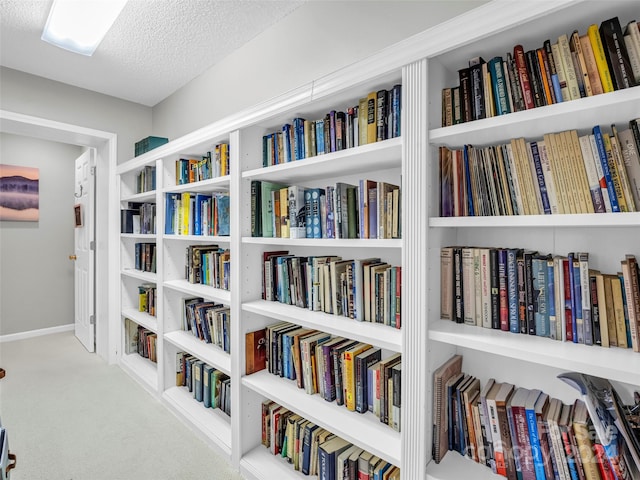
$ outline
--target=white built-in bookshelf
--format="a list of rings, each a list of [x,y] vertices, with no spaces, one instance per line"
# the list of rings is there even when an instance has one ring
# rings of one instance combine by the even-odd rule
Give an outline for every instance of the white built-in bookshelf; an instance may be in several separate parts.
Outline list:
[[[560,372],[573,370],[609,378],[627,392],[640,384],[640,355],[627,349],[604,349],[459,325],[440,318],[440,248],[451,245],[512,246],[559,254],[588,250],[594,268],[616,273],[626,252],[640,255],[640,213],[454,218],[439,218],[438,146],[461,148],[464,144],[489,145],[519,137],[535,137],[569,128],[587,132],[595,125],[624,124],[640,114],[640,87],[449,127],[441,128],[441,90],[457,82],[457,72],[474,56],[492,57],[511,50],[516,43],[538,47],[543,41],[616,15],[629,21],[637,11],[633,2],[492,2],[387,49],[370,58],[265,103],[216,122],[118,166],[121,208],[129,202],[156,202],[157,228],[155,235],[122,234],[120,238],[120,271],[122,343],[126,343],[125,317],[158,334],[158,365],[119,349],[121,365],[250,479],[303,478],[282,459],[272,456],[261,444],[261,404],[271,399],[401,468],[403,479],[453,480],[460,478],[495,478],[490,470],[452,452],[438,465],[431,461],[432,423],[432,372],[455,352],[464,355],[463,369],[485,381],[491,377],[528,388],[538,388],[565,401],[573,401],[578,395],[555,377]],[[361,415],[305,393],[289,381],[263,371],[245,376],[245,334],[282,320],[382,347],[386,355],[402,352],[402,432],[394,431],[369,414]],[[257,238],[251,236],[251,181],[260,180],[318,188],[338,182],[356,183],[360,178],[389,181],[402,187],[402,240]],[[262,252],[285,249],[295,255],[339,255],[345,258],[379,257],[402,268],[402,330],[262,300]],[[296,117],[321,118],[330,110],[346,109],[370,92],[402,83],[402,137],[271,167],[262,168],[262,138]],[[230,236],[165,235],[165,194],[187,192],[225,192],[230,194]],[[186,389],[175,386],[176,353],[184,351],[231,376],[231,415],[201,406]],[[203,342],[181,329],[184,298],[201,297],[231,307],[231,353]],[[195,244],[217,244],[231,251],[230,290],[191,284],[184,279],[185,248]],[[230,174],[188,185],[175,185],[175,161],[180,158],[199,158],[222,142],[230,144]],[[156,273],[133,270],[134,243],[156,242]],[[158,296],[156,317],[137,311],[137,285],[155,284]],[[156,191],[135,194],[135,175],[147,165],[156,167]]]

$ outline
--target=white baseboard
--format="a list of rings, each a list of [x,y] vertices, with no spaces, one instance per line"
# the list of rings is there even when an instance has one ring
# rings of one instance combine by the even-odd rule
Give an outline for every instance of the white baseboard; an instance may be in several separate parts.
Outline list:
[[[58,333],[70,331],[74,331],[75,327],[75,324],[69,324],[65,325],[29,331],[16,333],[14,334],[0,335],[0,343],[21,340],[34,337]]]

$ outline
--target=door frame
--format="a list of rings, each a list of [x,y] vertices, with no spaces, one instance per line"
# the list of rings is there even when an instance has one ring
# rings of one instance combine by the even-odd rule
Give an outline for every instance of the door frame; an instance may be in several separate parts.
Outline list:
[[[95,306],[96,322],[95,326],[96,344],[96,352],[110,364],[117,363],[120,333],[117,318],[119,313],[115,307],[119,304],[117,289],[119,272],[118,251],[119,229],[109,227],[119,225],[119,213],[114,196],[118,195],[118,187],[115,180],[115,174],[117,163],[117,134],[50,120],[0,109],[0,132],[14,134],[86,147],[94,147],[96,151],[95,220],[96,229],[95,234],[96,247],[95,254],[95,287],[96,291]]]

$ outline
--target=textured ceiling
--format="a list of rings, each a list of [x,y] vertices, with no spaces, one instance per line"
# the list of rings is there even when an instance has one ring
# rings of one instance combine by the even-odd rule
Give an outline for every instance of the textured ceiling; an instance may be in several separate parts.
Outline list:
[[[301,5],[306,0],[129,0],[113,26],[92,57],[74,54],[46,43],[40,39],[52,0],[0,0],[0,65],[50,79],[149,106],[155,105]]]

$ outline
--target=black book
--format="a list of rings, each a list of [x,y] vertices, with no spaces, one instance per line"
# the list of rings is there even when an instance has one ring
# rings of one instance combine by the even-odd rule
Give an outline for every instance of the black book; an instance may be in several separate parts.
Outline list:
[[[475,57],[469,61],[469,71],[471,87],[472,109],[473,115],[472,119],[475,120],[486,118],[485,104],[484,81],[482,70],[482,65],[486,63],[482,57]]]
[[[463,285],[462,260],[462,248],[458,247],[454,247],[453,252],[454,278],[454,315],[456,323],[464,323]]]
[[[526,63],[535,107],[545,106],[546,102],[541,78],[540,69],[538,63],[537,54],[535,50],[528,50],[525,54]]]
[[[491,321],[492,329],[496,329],[500,330],[500,307],[499,282],[500,284],[499,276],[499,272],[498,249],[492,247],[489,252],[490,268],[490,288],[491,310]]]
[[[536,335],[535,313],[534,308],[533,270],[533,257],[538,252],[530,251],[524,251],[524,276],[525,298],[525,303],[526,307],[525,311],[526,325],[527,329],[526,332],[530,335]]]
[[[612,79],[616,90],[635,86],[635,82],[629,57],[624,40],[620,23],[618,17],[614,17],[601,23],[599,30],[601,39],[607,60],[608,67],[612,74]]]
[[[461,122],[469,122],[474,118],[473,113],[472,90],[470,72],[469,66],[458,71],[459,75],[460,99]]]
[[[377,91],[376,106],[376,141],[381,141],[387,139],[388,109],[389,111],[389,99],[388,90],[381,90]]]

